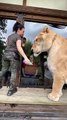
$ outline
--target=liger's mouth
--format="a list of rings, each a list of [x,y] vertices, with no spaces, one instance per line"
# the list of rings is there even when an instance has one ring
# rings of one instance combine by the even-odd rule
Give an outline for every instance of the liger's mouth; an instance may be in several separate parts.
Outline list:
[[[36,52],[38,53],[34,53],[35,58],[36,57],[40,55],[39,54],[42,52]]]

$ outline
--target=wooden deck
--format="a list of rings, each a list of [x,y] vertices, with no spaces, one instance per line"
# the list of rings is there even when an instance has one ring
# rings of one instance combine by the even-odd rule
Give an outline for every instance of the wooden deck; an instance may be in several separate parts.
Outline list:
[[[4,87],[1,89],[0,90],[0,120],[67,120],[67,90],[63,90],[63,95],[58,102],[54,102],[49,100],[47,97],[48,93],[52,90],[49,89],[37,88],[18,88],[18,89],[17,93],[16,93],[10,97],[9,97],[6,95],[8,90],[8,88]],[[13,106],[13,104],[17,105],[15,107],[11,107],[9,106]]]
[[[11,109],[10,105],[6,104],[8,105],[1,104],[0,107],[0,120],[67,120],[67,106],[66,105],[64,106],[60,105],[62,106],[58,106],[54,105],[53,106],[47,105],[17,105],[16,107],[12,107]]]
[[[49,92],[52,91],[50,89],[36,88],[18,88],[18,90],[15,94],[11,96],[7,96],[6,93],[7,95],[8,88],[6,87],[2,87],[4,88],[0,89],[0,105],[2,103],[17,104],[32,104],[47,105],[67,105],[67,90],[63,90],[63,95],[58,102],[54,102],[48,99],[48,97],[47,97]]]

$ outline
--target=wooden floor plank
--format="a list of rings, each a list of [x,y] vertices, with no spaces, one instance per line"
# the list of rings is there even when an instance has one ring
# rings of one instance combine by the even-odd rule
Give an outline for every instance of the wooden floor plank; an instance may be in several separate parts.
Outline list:
[[[63,94],[59,101],[58,102],[54,102],[48,99],[47,95],[48,97],[48,94],[52,91],[50,89],[36,88],[18,88],[18,90],[15,94],[11,96],[7,96],[6,93],[7,95],[8,88],[4,87],[1,89],[0,90],[0,103],[4,103],[17,104],[35,104],[50,105],[67,105],[67,90],[63,90]]]
[[[34,105],[36,104],[32,105],[18,105],[15,107],[10,107],[10,105],[8,104],[4,105],[6,104],[0,104],[0,120],[67,120],[67,105],[63,106],[65,105]]]
[[[35,112],[37,113],[31,112],[29,112],[25,113],[27,112],[23,113],[18,113],[14,112],[16,113],[12,112],[0,112],[0,116],[1,120],[5,119],[6,120],[8,119],[9,120],[13,119],[11,120],[16,119],[21,120],[19,119],[26,120],[66,120],[67,118],[67,114],[64,114],[59,112],[57,113],[53,112],[55,113],[51,112],[50,113],[48,112]],[[60,113],[61,114],[63,115],[61,117]],[[22,119],[23,118],[25,119]]]

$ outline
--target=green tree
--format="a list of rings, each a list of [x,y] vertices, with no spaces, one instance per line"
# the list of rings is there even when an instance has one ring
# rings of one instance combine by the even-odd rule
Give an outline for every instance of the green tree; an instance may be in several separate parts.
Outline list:
[[[2,57],[3,51],[5,48],[4,42],[1,40],[0,41],[0,71],[1,69]]]
[[[2,30],[2,32],[5,32],[5,29],[7,25],[7,20],[5,19],[0,18],[0,30]]]
[[[4,39],[3,33],[6,33],[7,32],[6,28],[7,24],[7,20],[5,19],[0,18],[0,40]]]
[[[0,68],[1,70],[2,57],[3,51],[5,48],[4,42],[5,43],[4,41],[1,40],[4,39],[3,33],[7,32],[6,31],[5,29],[7,24],[7,20],[0,18]]]
[[[30,57],[31,53],[32,42],[31,41],[27,41],[25,47],[25,52],[28,57]]]

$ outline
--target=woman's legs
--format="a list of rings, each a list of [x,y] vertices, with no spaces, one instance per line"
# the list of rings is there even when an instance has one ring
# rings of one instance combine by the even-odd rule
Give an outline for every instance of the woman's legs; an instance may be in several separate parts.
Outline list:
[[[7,60],[2,60],[2,68],[0,72],[0,89],[2,86],[2,81],[4,74],[8,71],[10,64],[11,63]]]
[[[11,74],[10,85],[7,95],[10,96],[17,91],[16,84],[16,82],[17,70],[19,66],[19,61],[16,60],[14,59],[10,61]]]

